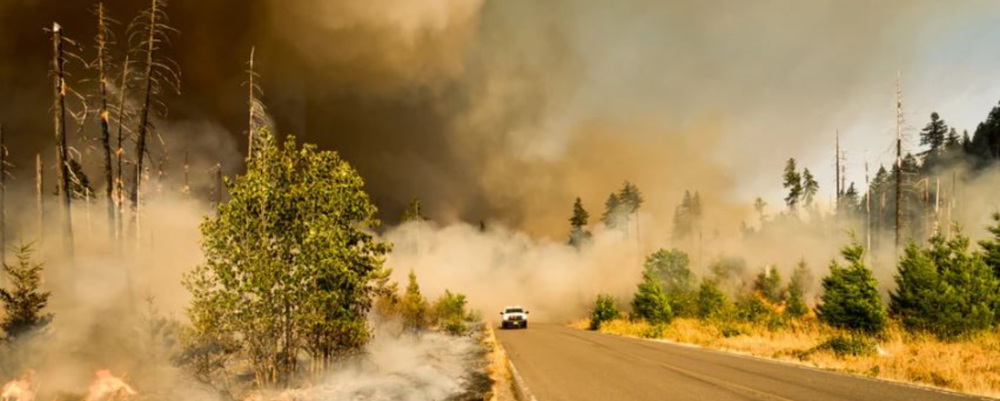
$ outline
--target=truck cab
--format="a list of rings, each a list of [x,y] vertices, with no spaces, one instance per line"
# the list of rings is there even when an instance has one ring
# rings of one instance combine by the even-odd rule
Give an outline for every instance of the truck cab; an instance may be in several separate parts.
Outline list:
[[[527,328],[529,311],[526,310],[520,306],[507,306],[500,312],[501,318],[501,329],[518,328]]]

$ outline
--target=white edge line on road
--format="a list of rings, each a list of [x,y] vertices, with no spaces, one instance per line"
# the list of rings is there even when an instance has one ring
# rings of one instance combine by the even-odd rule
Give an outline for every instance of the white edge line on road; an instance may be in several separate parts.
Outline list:
[[[498,348],[500,348],[506,357],[508,365],[512,375],[515,387],[515,396],[520,395],[519,400],[522,401],[538,401],[530,391],[527,385],[517,370],[516,367],[510,357],[510,355],[503,347],[498,339],[496,342]]]

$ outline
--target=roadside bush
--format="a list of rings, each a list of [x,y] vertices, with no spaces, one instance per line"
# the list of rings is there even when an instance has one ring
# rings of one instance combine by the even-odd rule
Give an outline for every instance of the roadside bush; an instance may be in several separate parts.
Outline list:
[[[828,350],[841,357],[846,356],[865,356],[874,355],[877,351],[877,343],[869,337],[854,335],[844,336],[838,335],[829,339],[817,347],[819,349]]]
[[[831,261],[830,274],[824,278],[822,284],[823,288],[822,303],[817,306],[817,313],[822,321],[832,326],[871,334],[881,332],[886,325],[886,310],[882,303],[877,282],[871,270],[865,265],[863,259],[864,247],[856,242],[841,249],[841,254],[848,263],[844,268],[835,261]]]
[[[703,280],[699,289],[697,300],[697,316],[702,319],[707,319],[719,316],[725,313],[728,307],[729,301],[725,294],[719,288],[714,280]]]
[[[737,301],[735,311],[735,317],[740,321],[754,323],[762,322],[771,312],[771,311],[760,298],[752,294],[746,294]]]
[[[638,285],[638,289],[634,296],[632,303],[632,308],[635,316],[655,325],[669,323],[673,316],[670,303],[666,293],[654,277],[647,273],[644,273],[642,282]]]
[[[603,322],[609,321],[619,317],[620,313],[615,300],[612,296],[605,294],[601,294],[597,297],[591,316],[590,324],[589,326],[590,330],[598,330]]]
[[[436,300],[432,308],[432,322],[445,332],[454,335],[464,335],[467,331],[466,322],[470,320],[471,314],[466,311],[467,300],[463,294],[453,294],[449,290],[445,290],[444,294]]]

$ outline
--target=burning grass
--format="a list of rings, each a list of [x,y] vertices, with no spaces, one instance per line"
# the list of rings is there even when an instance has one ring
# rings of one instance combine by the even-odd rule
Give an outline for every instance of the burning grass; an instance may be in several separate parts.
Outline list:
[[[1000,397],[1000,330],[982,334],[959,342],[945,342],[928,335],[907,333],[895,323],[891,324],[885,335],[880,340],[858,339],[843,331],[831,328],[811,318],[790,321],[785,327],[774,328],[762,323],[739,323],[680,318],[667,325],[655,326],[642,321],[619,319],[603,323],[599,331],[604,333],[651,339],[658,339],[791,362],[826,369],[888,380],[913,383],[991,397]],[[585,329],[587,321],[572,323],[573,327]]]

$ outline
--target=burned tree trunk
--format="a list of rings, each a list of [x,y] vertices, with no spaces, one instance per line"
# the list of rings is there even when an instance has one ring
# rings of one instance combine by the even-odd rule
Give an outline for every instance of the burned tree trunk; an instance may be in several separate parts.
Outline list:
[[[5,203],[6,181],[6,158],[7,154],[4,137],[3,125],[0,123],[0,263],[5,263],[6,239],[6,212]]]
[[[115,183],[116,189],[115,199],[117,204],[118,212],[115,220],[116,230],[116,235],[120,238],[124,238],[123,231],[124,197],[123,158],[124,154],[123,143],[123,134],[125,123],[125,108],[126,94],[128,89],[129,57],[126,56],[123,64],[122,77],[119,99],[117,139],[117,149],[115,153],[116,163],[117,166]]]
[[[100,108],[99,112],[101,135],[101,141],[104,153],[105,181],[107,220],[109,236],[114,237],[115,233],[115,209],[113,171],[112,163],[109,120],[106,64],[108,37],[108,28],[106,24],[107,19],[103,3],[98,3],[98,33],[97,37],[98,55],[97,61],[98,65],[100,101]]]
[[[54,23],[52,28],[53,40],[53,67],[54,89],[54,104],[53,109],[55,136],[57,148],[57,180],[59,196],[62,206],[62,220],[64,249],[66,256],[72,259],[73,255],[73,237],[71,213],[71,196],[69,186],[69,177],[67,155],[67,144],[65,120],[66,115],[65,104],[66,87],[65,81],[62,31],[59,23]]]
[[[137,129],[135,165],[136,164],[134,180],[130,195],[134,216],[138,222],[138,211],[139,193],[143,171],[143,162],[146,152],[146,142],[148,131],[150,108],[152,95],[154,55],[157,45],[157,28],[160,4],[159,0],[152,0],[148,16],[148,31],[145,41],[145,61],[143,75],[143,83],[142,102],[139,112],[139,123]]]
[[[42,159],[40,154],[36,154],[36,185],[38,229],[38,238],[40,242],[44,243],[44,229],[45,213],[43,192],[44,188],[44,173]]]

